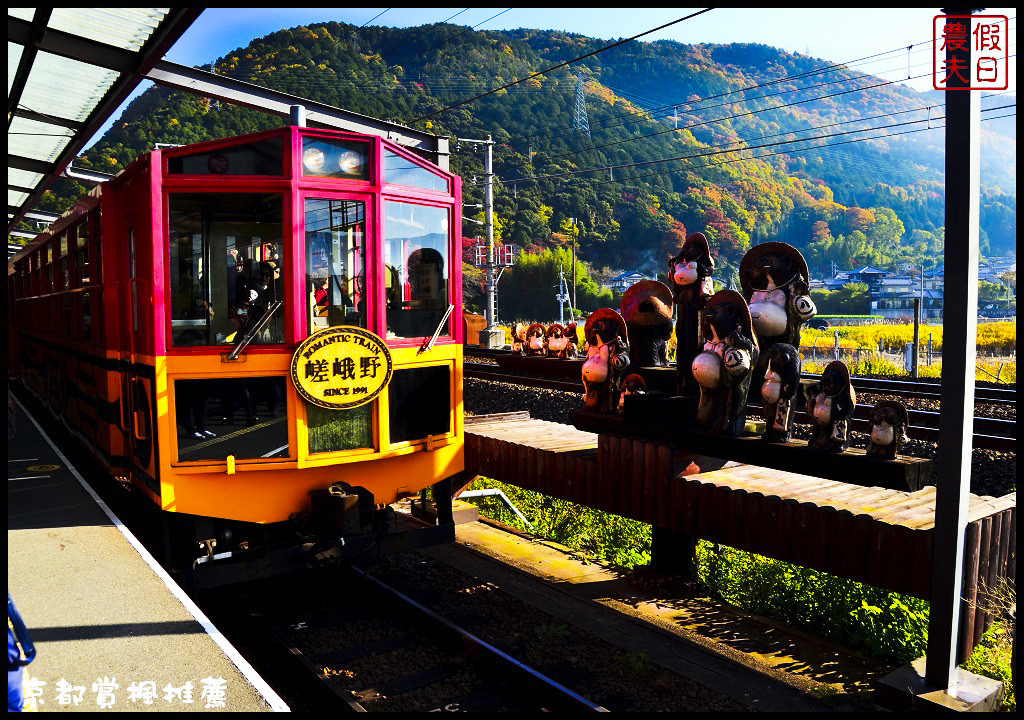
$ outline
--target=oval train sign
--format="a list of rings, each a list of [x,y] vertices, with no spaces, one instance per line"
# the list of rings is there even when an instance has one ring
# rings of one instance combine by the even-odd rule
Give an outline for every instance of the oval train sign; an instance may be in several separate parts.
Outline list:
[[[386,345],[379,337],[361,328],[342,326],[319,331],[302,342],[295,351],[291,364],[291,379],[299,395],[312,404],[328,409],[349,409],[371,402],[387,385],[392,377],[392,358]]]

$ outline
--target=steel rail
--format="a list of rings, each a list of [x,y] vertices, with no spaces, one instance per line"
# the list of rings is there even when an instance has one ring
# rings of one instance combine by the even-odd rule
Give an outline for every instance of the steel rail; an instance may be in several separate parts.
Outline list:
[[[546,376],[512,373],[496,365],[464,361],[464,377],[556,390],[582,393],[582,382]],[[974,417],[974,448],[1016,452],[1016,421],[985,417]],[[908,409],[911,425],[909,431],[910,437],[935,442],[938,438],[940,413],[936,412]],[[860,431],[868,431],[868,416],[874,405],[858,404],[855,411],[853,429]],[[899,393],[878,389],[857,388],[856,378],[854,387],[860,391],[895,395]],[[804,412],[798,410],[796,418],[798,422],[807,423],[809,419]],[[757,413],[762,409],[756,405],[748,405],[748,412]]]
[[[554,711],[565,710],[592,712],[609,712],[603,707],[596,704],[495,647],[455,624],[393,587],[355,566],[349,568],[355,575],[403,604],[413,608],[423,617],[452,637],[456,638],[465,648],[497,663],[507,670],[517,674],[550,694],[563,707],[547,709]]]
[[[852,376],[855,391],[871,393],[884,393],[903,397],[923,399],[940,399],[940,382],[920,381]],[[975,402],[999,404],[1016,404],[1016,388],[975,386]],[[496,361],[513,355],[512,351],[478,348],[466,345],[463,355],[467,358],[482,358]],[[820,379],[819,376],[805,373],[801,378],[805,380]]]

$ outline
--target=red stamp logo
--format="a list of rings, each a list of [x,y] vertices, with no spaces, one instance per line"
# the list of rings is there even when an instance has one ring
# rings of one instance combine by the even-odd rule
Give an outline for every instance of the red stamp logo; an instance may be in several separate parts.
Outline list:
[[[933,87],[938,90],[1004,90],[1008,88],[1009,57],[1008,18],[1002,15],[938,15],[933,18]]]

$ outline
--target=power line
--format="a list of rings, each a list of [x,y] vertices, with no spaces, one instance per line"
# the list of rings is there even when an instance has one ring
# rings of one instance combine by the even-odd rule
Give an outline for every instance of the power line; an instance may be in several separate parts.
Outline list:
[[[822,150],[837,146],[910,134],[945,128],[944,126],[939,126],[909,130],[873,137],[847,140],[835,143],[827,143],[822,146],[815,146],[804,148],[789,149],[752,156],[740,160],[754,160],[788,154],[794,154],[816,150]],[[593,180],[591,184],[605,184],[612,183],[625,184],[652,177],[673,173],[690,171],[725,164],[736,160],[722,160],[715,162],[710,162],[683,168],[653,172],[622,179],[602,180]],[[993,120],[1016,116],[1016,112],[1010,114],[980,119],[984,121]],[[733,151],[737,152],[755,148],[739,148]]]
[[[610,147],[683,130],[689,130],[693,128],[761,113],[839,96],[901,82],[893,80],[883,82],[868,86],[796,101],[779,105],[694,123],[681,127],[675,127],[598,145],[594,145],[586,150],[599,150]],[[827,85],[863,79],[871,76],[862,76],[858,78],[851,78],[823,83],[806,88],[797,88],[793,90],[735,101],[744,102],[771,97],[780,94],[808,90]],[[551,160],[574,154],[573,150],[547,157]],[[717,105],[700,108],[701,111],[724,105],[729,105],[737,103],[724,103]],[[927,73],[907,79],[918,79],[929,76]]]
[[[685,101],[663,105],[644,110],[653,116],[658,112],[685,106],[690,106],[710,100],[725,97],[750,90],[766,87],[783,82],[791,81],[841,69],[850,69],[850,66],[897,52],[902,52],[916,46],[927,45],[929,41],[923,41],[904,46],[866,56],[853,60],[828,65],[815,69],[765,82],[710,96],[692,102]],[[624,114],[612,116],[610,120],[633,117],[635,113],[624,113]],[[604,129],[621,126],[624,122],[613,125],[600,125],[594,129]],[[729,103],[722,103],[719,105],[694,108],[694,111],[707,109]],[[818,86],[840,82],[850,81],[857,78],[849,78],[845,80],[819,84]],[[542,136],[532,136],[530,140],[535,140]],[[558,135],[556,131],[544,135]],[[871,77],[866,73],[858,77]],[[916,52],[925,52],[926,48],[915,51]],[[793,92],[803,89],[810,88],[795,88]],[[520,149],[524,146],[517,146],[513,149]],[[892,82],[904,82],[905,80],[900,80]],[[908,77],[906,80],[913,79]]]
[[[738,148],[716,148],[695,154],[662,159],[613,165],[541,175],[498,181],[502,184],[508,184],[549,179],[554,179],[591,173],[640,167],[725,154],[780,146],[803,142],[809,142],[847,135],[929,122],[943,120],[945,116],[937,118],[908,121],[888,125],[834,133],[808,138],[800,138]],[[859,139],[858,141],[898,136],[906,132],[900,132]],[[987,112],[1016,106],[1014,104],[986,109]],[[851,141],[836,143],[827,143],[826,146],[846,144]],[[740,139],[731,144],[747,141]],[[815,148],[811,147],[796,150],[809,150]]]
[[[532,73],[526,77],[493,89],[474,97],[460,102],[453,105],[415,119],[411,122],[418,122],[450,110],[538,76],[543,75],[556,69],[566,66],[636,39],[710,11],[713,8],[707,8],[645,32],[585,54],[573,59],[558,64],[538,72]]]

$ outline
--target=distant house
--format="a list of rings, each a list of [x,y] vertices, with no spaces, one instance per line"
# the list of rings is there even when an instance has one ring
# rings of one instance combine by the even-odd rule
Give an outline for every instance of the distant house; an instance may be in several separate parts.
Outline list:
[[[601,284],[603,288],[623,293],[634,284],[642,280],[649,280],[653,278],[636,270],[622,272]]]
[[[994,283],[1001,284],[1003,283],[1002,277],[1006,272],[1011,271],[1015,273],[1016,267],[1015,260],[1007,258],[993,258],[985,265],[979,266],[979,279]]]
[[[913,317],[915,299],[921,299],[921,319],[941,318],[943,303],[943,279],[941,275],[925,276],[916,276],[891,274],[880,278],[874,285],[869,285],[871,314],[885,317],[900,318]]]
[[[921,299],[921,319],[941,318],[943,303],[943,274],[939,273],[925,276],[892,273],[876,268],[866,266],[857,270],[838,271],[833,278],[812,282],[811,287],[834,291],[847,284],[856,283],[866,283],[869,292],[870,314],[893,318],[913,318],[915,297]]]

